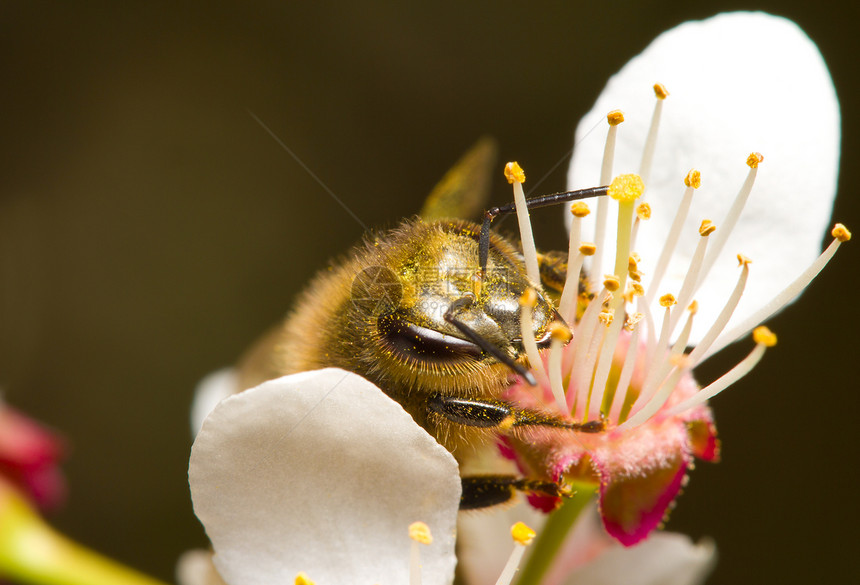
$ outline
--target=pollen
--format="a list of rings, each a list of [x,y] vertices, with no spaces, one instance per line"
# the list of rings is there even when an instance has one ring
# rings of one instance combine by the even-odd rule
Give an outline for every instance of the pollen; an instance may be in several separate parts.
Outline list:
[[[741,266],[748,265],[753,262],[750,258],[742,254],[738,254],[737,257],[738,262],[738,266]]]
[[[630,283],[630,292],[632,296],[644,296],[645,292],[644,288],[641,284],[637,282]]]
[[[575,201],[571,206],[571,212],[574,216],[580,218],[585,217],[590,214],[590,209],[586,203],[582,201]]]
[[[595,244],[586,242],[582,242],[578,249],[579,252],[585,256],[591,256],[595,254],[597,249]]]
[[[522,522],[518,522],[511,527],[511,536],[516,543],[526,546],[530,544],[536,536],[536,532],[524,523]]]
[[[753,152],[747,157],[746,164],[751,168],[756,169],[761,162],[763,162],[763,155],[757,152]]]
[[[696,189],[700,188],[701,184],[701,172],[695,169],[691,169],[685,177],[684,180],[684,184],[688,187]]]
[[[664,295],[659,298],[659,303],[661,307],[667,308],[672,306],[676,304],[677,302],[674,296],[670,293]]]
[[[530,307],[534,308],[537,304],[537,294],[533,288],[528,288],[522,295],[519,300],[520,306],[525,307]]]
[[[568,343],[572,338],[572,333],[569,327],[564,323],[560,321],[553,321],[548,328],[552,339],[566,343]]]
[[[412,540],[421,544],[428,545],[432,543],[432,536],[429,528],[426,523],[418,521],[410,524],[408,531],[409,531],[409,536]]]
[[[618,277],[614,275],[606,275],[603,283],[607,290],[611,292],[617,291],[620,287],[620,281]]]
[[[759,326],[753,330],[753,339],[755,343],[760,344],[766,347],[772,347],[776,345],[777,341],[777,337],[770,329],[765,326]]]
[[[831,232],[832,236],[841,242],[848,242],[851,238],[851,233],[842,223],[837,223]]]
[[[620,110],[613,110],[607,114],[607,120],[610,126],[616,126],[624,122],[624,113]]]
[[[708,236],[716,230],[716,226],[709,220],[705,219],[702,222],[699,228],[699,232],[702,237]]]
[[[698,301],[694,300],[688,307],[687,309],[691,314],[695,314],[699,311],[699,306]]]
[[[653,87],[656,97],[661,100],[666,99],[670,95],[668,91],[664,85],[660,83],[656,83]]]
[[[639,322],[644,319],[644,314],[640,312],[637,312],[628,316],[625,322],[624,327],[627,331],[633,331]]]
[[[499,431],[506,432],[513,428],[516,422],[516,419],[512,414],[501,421],[498,426]]]
[[[618,176],[613,179],[609,187],[608,195],[612,198],[620,202],[627,202],[631,203],[640,197],[644,192],[644,184],[640,176],[636,174],[624,174]]]
[[[305,572],[299,572],[295,578],[294,585],[315,585],[314,583]]]
[[[605,326],[611,325],[614,319],[614,312],[611,310],[606,310],[599,313],[598,317],[598,321]]]
[[[638,262],[640,258],[636,254],[631,254],[628,259],[628,271],[634,272],[638,270]]]
[[[524,183],[526,179],[524,171],[517,162],[510,162],[505,165],[504,174],[509,184],[513,184],[515,182],[520,183]]]
[[[651,218],[651,206],[647,203],[643,203],[636,207],[636,211],[637,217],[641,220],[647,220]]]

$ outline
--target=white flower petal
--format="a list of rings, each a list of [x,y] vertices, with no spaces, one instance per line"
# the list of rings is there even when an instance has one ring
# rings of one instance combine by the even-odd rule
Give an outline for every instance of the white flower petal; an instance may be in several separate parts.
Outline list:
[[[577,130],[576,152],[569,173],[570,188],[593,186],[599,179],[606,113],[617,108],[625,112],[625,122],[620,125],[614,174],[637,172],[654,104],[652,84],[663,83],[671,93],[665,102],[653,168],[646,196],[653,209],[652,219],[641,226],[637,245],[646,288],[683,191],[683,176],[693,167],[702,172],[702,187],[698,191],[678,248],[683,254],[677,254],[655,298],[666,291],[677,295],[698,237],[696,226],[706,217],[719,226],[748,172],[744,159],[755,150],[765,155],[750,200],[708,279],[696,294],[700,307],[691,341],[698,341],[719,313],[738,276],[736,254],[741,252],[753,260],[749,282],[731,324],[754,311],[788,284],[817,256],[829,220],[836,187],[840,140],[840,108],[829,73],[816,46],[793,22],[761,13],[727,13],[699,22],[688,22],[659,36],[651,45],[610,80],[591,112],[582,119]],[[614,216],[608,222],[607,250],[614,249]],[[604,260],[604,268],[614,261],[611,257]],[[584,231],[585,240],[594,237]]]
[[[607,585],[694,585],[703,582],[712,569],[716,561],[716,548],[712,541],[706,540],[694,545],[687,536],[673,533],[655,533],[639,545],[628,548],[615,544],[593,560],[568,575],[563,583],[570,585],[589,583]]]
[[[220,401],[238,392],[238,379],[234,368],[224,368],[209,374],[200,381],[195,389],[190,414],[192,437],[196,437],[205,419]]]
[[[434,535],[433,544],[421,547],[423,583],[442,585],[453,580],[455,526],[460,494],[460,481],[456,461],[397,404],[364,378],[335,368],[280,378],[222,401],[205,421],[192,449],[189,476],[195,512],[205,527],[215,551],[214,563],[229,585],[257,585],[292,582],[298,572],[304,571],[319,585],[359,584],[400,584],[408,582],[410,547],[407,526],[418,519],[428,524]]]

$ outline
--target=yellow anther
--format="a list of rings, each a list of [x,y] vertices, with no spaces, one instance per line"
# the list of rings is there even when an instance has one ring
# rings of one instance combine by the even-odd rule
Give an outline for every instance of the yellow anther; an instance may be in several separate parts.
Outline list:
[[[620,110],[614,110],[609,112],[607,116],[607,120],[610,126],[616,126],[624,121],[624,113]]]
[[[536,532],[528,526],[522,522],[518,522],[511,527],[511,535],[514,541],[519,544],[525,546],[529,545],[536,536]]]
[[[575,201],[571,206],[571,213],[576,217],[582,218],[590,214],[590,209],[586,203],[582,201]]]
[[[524,307],[528,306],[534,308],[537,304],[537,294],[535,290],[529,287],[522,295],[519,300],[519,304]]]
[[[504,174],[509,184],[513,184],[515,181],[519,183],[524,183],[526,179],[524,171],[517,162],[510,162],[505,165]]]
[[[674,296],[670,293],[664,295],[659,298],[659,303],[661,307],[667,308],[672,306],[676,304],[677,302]]]
[[[640,271],[636,270],[629,270],[628,272],[628,276],[633,280],[637,282],[641,282],[642,277],[642,273]]]
[[[837,223],[831,232],[832,236],[837,239],[841,242],[845,242],[851,240],[851,233],[842,223]]]
[[[687,309],[691,314],[695,314],[698,312],[699,306],[698,301],[694,300],[693,300]]]
[[[760,163],[763,162],[763,155],[757,152],[753,152],[747,157],[746,163],[749,167],[753,168],[757,168]]]
[[[640,176],[636,174],[623,174],[615,177],[609,186],[608,195],[612,198],[620,202],[632,202],[639,198],[644,192],[644,184]]]
[[[638,263],[639,259],[638,255],[631,254],[628,259],[628,271],[638,271]]]
[[[628,316],[623,327],[628,331],[632,332],[638,324],[638,323],[644,319],[644,313],[638,312]]]
[[[661,100],[665,99],[669,96],[669,92],[663,84],[657,83],[653,87],[656,97]]]
[[[631,282],[630,287],[631,291],[634,296],[644,296],[645,291],[643,286],[637,282]]]
[[[702,237],[708,236],[716,230],[716,226],[709,220],[706,219],[702,221],[699,230],[699,232]]]
[[[738,266],[743,266],[748,265],[753,262],[752,261],[751,259],[742,254],[738,254],[737,257],[739,263]]]
[[[620,280],[617,276],[613,275],[605,275],[605,280],[604,278],[603,284],[608,291],[613,292],[617,291],[620,287]]]
[[[418,521],[410,524],[408,529],[410,538],[418,543],[428,545],[432,543],[432,536],[429,527],[423,522]]]
[[[766,347],[772,347],[776,345],[777,341],[777,336],[765,326],[759,326],[753,330],[753,339],[755,343],[763,345]]]
[[[604,325],[608,327],[613,322],[614,318],[614,312],[610,310],[606,310],[599,313],[598,318],[599,322]]]
[[[560,341],[566,344],[572,339],[572,332],[566,324],[560,321],[553,321],[548,328],[552,339],[555,340]]]
[[[646,220],[650,219],[651,215],[651,209],[649,203],[643,203],[637,206],[636,211],[637,217],[641,220]]]
[[[596,252],[596,248],[595,244],[586,242],[582,242],[579,248],[579,252],[585,256],[593,256]]]
[[[695,169],[691,169],[685,177],[684,182],[687,187],[691,187],[697,190],[701,185],[701,173]]]
[[[314,585],[314,583],[308,576],[305,572],[299,572],[295,578],[294,585]]]

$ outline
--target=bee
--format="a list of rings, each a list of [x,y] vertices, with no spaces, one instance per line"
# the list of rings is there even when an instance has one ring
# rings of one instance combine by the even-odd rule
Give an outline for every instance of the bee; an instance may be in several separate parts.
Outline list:
[[[520,324],[520,297],[531,288],[538,296],[533,311],[533,335],[539,348],[550,347],[550,324],[561,319],[552,300],[564,278],[565,266],[558,253],[541,256],[541,283],[533,282],[527,277],[523,256],[515,242],[490,230],[490,222],[498,215],[512,212],[513,205],[485,212],[483,225],[455,216],[473,217],[487,198],[496,147],[490,139],[480,140],[434,188],[418,217],[406,220],[390,231],[370,234],[348,255],[315,277],[299,298],[286,320],[270,331],[241,359],[238,369],[241,390],[284,375],[334,366],[356,373],[374,383],[403,408],[463,464],[475,450],[470,448],[522,427],[544,426],[569,429],[575,432],[592,432],[602,429],[599,423],[577,424],[556,415],[520,408],[499,398],[516,373],[534,385],[535,381],[528,371]],[[509,475],[464,475],[461,509],[482,508],[509,501],[517,491],[536,492],[555,496],[570,495],[557,483]],[[569,192],[531,200],[530,208],[605,193],[600,188],[586,192]]]

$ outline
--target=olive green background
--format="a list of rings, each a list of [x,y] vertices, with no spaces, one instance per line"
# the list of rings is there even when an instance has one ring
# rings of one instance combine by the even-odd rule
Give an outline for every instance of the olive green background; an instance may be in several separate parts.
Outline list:
[[[261,331],[281,317],[300,288],[327,259],[347,249],[364,231],[248,114],[256,113],[367,226],[389,225],[414,212],[435,181],[480,134],[497,136],[503,159],[517,159],[535,178],[544,175],[571,147],[572,130],[609,77],[660,32],[683,21],[737,8],[762,8],[794,18],[817,41],[831,69],[843,107],[843,163],[835,217],[860,230],[855,169],[860,143],[858,112],[856,5],[821,2],[689,2],[391,3],[2,2],[0,9],[0,381],[10,402],[63,431],[72,447],[66,464],[71,500],[51,521],[72,537],[154,575],[170,580],[178,553],[207,542],[191,510],[186,480],[189,404],[195,381],[211,370],[229,364]],[[794,306],[770,322],[781,342],[752,375],[714,401],[725,454],[720,465],[699,464],[670,521],[670,529],[717,539],[721,559],[710,583],[858,582],[860,571],[848,552],[858,546],[857,331],[857,251],[852,243]],[[541,245],[560,246],[560,213],[539,213]],[[564,187],[564,163],[537,190],[549,193]],[[741,345],[702,377],[724,371],[749,348]],[[510,196],[498,183],[496,200]]]

